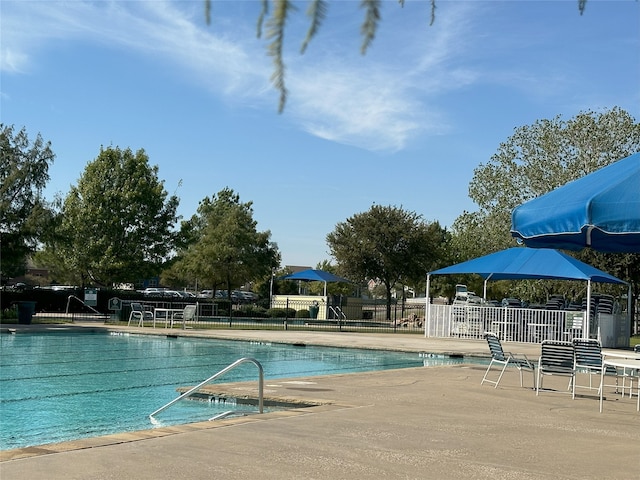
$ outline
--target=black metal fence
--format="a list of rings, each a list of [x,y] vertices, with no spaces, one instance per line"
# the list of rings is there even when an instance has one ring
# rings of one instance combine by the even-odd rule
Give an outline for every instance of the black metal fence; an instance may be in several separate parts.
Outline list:
[[[268,308],[253,304],[233,303],[203,300],[196,301],[197,311],[196,318],[185,322],[185,327],[192,328],[259,329],[306,330],[376,332],[391,332],[424,333],[424,304],[393,304],[387,316],[387,305],[380,302],[362,302],[356,310],[345,302],[318,302],[314,300],[298,301],[288,299],[285,303]],[[174,325],[182,325],[181,309],[193,302],[146,300],[140,301],[136,300],[132,302],[141,303],[149,314],[143,325],[162,328],[171,324],[170,319],[174,317]],[[120,310],[111,314],[110,318],[111,322],[128,322],[131,314],[131,300],[122,303]]]

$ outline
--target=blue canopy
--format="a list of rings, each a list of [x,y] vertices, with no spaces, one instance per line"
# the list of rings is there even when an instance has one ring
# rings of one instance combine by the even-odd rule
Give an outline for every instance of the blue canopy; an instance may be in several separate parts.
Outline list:
[[[342,282],[351,283],[350,281],[344,278],[338,276],[326,271],[313,269],[308,269],[291,274],[281,277],[281,279],[286,280],[320,281],[323,282]]]
[[[558,248],[572,250],[579,250],[585,247],[604,252],[619,252],[640,253],[640,153],[636,153],[519,206],[512,213],[512,236],[522,239],[526,246],[538,248]]]
[[[457,274],[478,274],[485,279],[485,291],[483,296],[486,297],[486,284],[490,280],[541,279],[574,280],[582,280],[587,281],[587,318],[589,318],[591,309],[591,282],[622,284],[627,283],[605,272],[599,270],[568,255],[553,249],[538,249],[522,247],[516,247],[494,253],[431,272],[427,276],[427,298],[429,298],[430,280],[430,275]],[[589,338],[589,322],[585,323],[584,338]],[[431,309],[427,309],[427,322],[429,322]],[[631,293],[629,287],[629,298]]]
[[[600,283],[627,284],[624,281],[559,251],[552,249],[537,249],[521,247],[514,247],[431,272],[430,275],[458,274],[478,274],[487,280],[542,279],[575,280],[589,280]]]
[[[351,283],[350,281],[326,271],[313,269],[308,269],[281,277],[282,280],[291,280],[314,281],[319,281],[324,282],[324,296],[327,296],[327,282],[338,282]]]

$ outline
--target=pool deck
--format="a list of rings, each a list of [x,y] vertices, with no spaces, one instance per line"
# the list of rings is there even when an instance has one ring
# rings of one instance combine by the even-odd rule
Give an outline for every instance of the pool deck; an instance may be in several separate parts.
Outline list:
[[[517,370],[509,368],[498,388],[480,384],[485,368],[477,365],[447,366],[304,378],[270,380],[266,371],[265,395],[318,406],[232,419],[114,435],[72,442],[0,452],[0,479],[25,479],[243,479],[401,479],[637,479],[640,471],[640,413],[636,412],[636,398],[622,398],[608,390],[603,413],[599,413],[596,394],[582,389],[574,401],[566,391],[567,381],[562,377],[545,377],[545,387],[559,390],[538,395],[530,388],[520,388]],[[227,339],[487,356],[488,349],[484,341],[448,339],[427,339],[419,335],[281,331],[174,330],[170,333]],[[505,349],[537,360],[539,345],[504,343]],[[167,334],[165,329],[112,327],[88,322],[75,327]],[[254,395],[257,381],[217,386],[222,391]],[[525,371],[525,387],[532,385],[532,375]],[[586,375],[580,375],[579,384],[585,384]]]

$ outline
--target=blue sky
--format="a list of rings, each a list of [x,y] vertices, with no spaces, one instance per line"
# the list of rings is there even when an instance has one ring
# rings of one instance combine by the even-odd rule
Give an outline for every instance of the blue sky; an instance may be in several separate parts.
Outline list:
[[[582,17],[575,1],[437,1],[436,23],[430,27],[428,1],[384,2],[378,33],[366,56],[360,55],[362,12],[357,1],[332,1],[324,24],[304,55],[298,53],[308,27],[305,2],[298,2],[285,36],[288,96],[285,112],[277,114],[278,94],[270,85],[271,59],[265,55],[266,41],[255,38],[260,5],[257,1],[213,1],[212,25],[205,25],[203,1],[0,1],[1,57],[1,122],[26,128],[32,139],[39,132],[57,154],[46,195],[51,200],[56,192],[65,195],[103,145],[145,150],[168,191],[181,197],[179,213],[188,219],[195,212],[199,201],[229,186],[253,206],[259,230],[270,230],[282,253],[283,265],[314,265],[330,257],[325,239],[337,223],[376,204],[400,206],[449,227],[463,211],[477,209],[467,195],[474,168],[486,162],[517,127],[560,115],[567,119],[582,111],[620,107],[640,119],[640,2],[589,0]]]

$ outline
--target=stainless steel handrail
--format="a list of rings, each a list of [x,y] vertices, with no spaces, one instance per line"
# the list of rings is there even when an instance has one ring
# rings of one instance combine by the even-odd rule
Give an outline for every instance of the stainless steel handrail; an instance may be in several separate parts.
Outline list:
[[[172,405],[187,398],[193,394],[203,386],[228,372],[243,363],[249,362],[254,364],[258,369],[259,374],[258,389],[259,413],[263,413],[263,404],[264,406],[263,395],[264,375],[263,368],[259,362],[252,358],[245,357],[238,360],[194,387],[185,392],[178,397],[151,413],[149,416],[152,420],[155,415],[163,411]]]
[[[345,320],[347,319],[346,315],[339,306],[329,306],[329,310],[335,315],[338,320]]]

